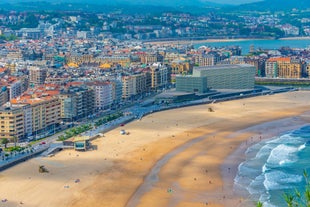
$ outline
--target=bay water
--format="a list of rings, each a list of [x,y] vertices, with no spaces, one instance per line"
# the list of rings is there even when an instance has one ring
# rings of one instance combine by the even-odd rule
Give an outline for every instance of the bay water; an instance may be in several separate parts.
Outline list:
[[[267,49],[274,50],[278,49],[282,47],[299,48],[301,49],[310,47],[310,39],[269,39],[246,39],[244,40],[234,40],[228,41],[210,42],[195,44],[194,45],[195,48],[199,48],[200,46],[217,47],[236,46],[240,46],[242,49],[242,55],[244,55],[248,54],[251,46],[254,46],[254,49]]]

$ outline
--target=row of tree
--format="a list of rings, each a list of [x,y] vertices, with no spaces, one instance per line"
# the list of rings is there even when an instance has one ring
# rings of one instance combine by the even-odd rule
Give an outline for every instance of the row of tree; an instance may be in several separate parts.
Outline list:
[[[109,122],[123,116],[123,113],[121,112],[116,112],[118,113],[111,114],[100,119],[95,122],[95,126],[97,127]]]
[[[78,135],[82,133],[92,129],[92,125],[90,124],[86,124],[70,129],[69,129],[64,132],[64,135],[60,135],[58,138],[59,141],[63,141],[70,138]]]

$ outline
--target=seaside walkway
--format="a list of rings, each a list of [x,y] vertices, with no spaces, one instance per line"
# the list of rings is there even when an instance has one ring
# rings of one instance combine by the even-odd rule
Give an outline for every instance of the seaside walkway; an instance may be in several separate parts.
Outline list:
[[[104,124],[86,132],[80,135],[87,136],[93,138],[98,136],[98,135],[102,136],[102,133],[109,131],[113,129],[131,121],[135,119],[142,119],[143,116],[156,112],[177,108],[211,103],[231,100],[238,99],[246,98],[263,95],[271,95],[276,93],[280,93],[292,91],[297,90],[290,88],[283,88],[279,89],[270,90],[265,92],[254,92],[246,94],[241,93],[237,95],[233,95],[222,97],[216,96],[203,99],[199,100],[189,101],[181,103],[175,103],[167,105],[159,105],[155,104],[147,107],[136,105],[128,108],[124,111],[130,112],[130,115],[121,117],[108,123]],[[30,152],[19,153],[12,155],[6,157],[2,156],[2,160],[0,160],[0,171],[8,168],[14,165],[31,158],[39,155],[46,156],[61,150],[65,148],[73,148],[70,146],[65,146],[61,143],[54,143],[58,136],[54,136],[49,139],[48,144],[34,146]]]
[[[32,150],[30,151],[23,152],[15,154],[13,154],[7,157],[4,156],[2,160],[0,162],[0,171],[4,170],[19,163],[27,160],[36,156],[40,154],[49,148],[47,147],[49,146],[41,146],[37,148],[32,148]]]

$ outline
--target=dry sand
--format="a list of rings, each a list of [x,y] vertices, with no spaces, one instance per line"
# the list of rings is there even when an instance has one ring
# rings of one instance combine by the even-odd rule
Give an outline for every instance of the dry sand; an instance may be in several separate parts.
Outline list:
[[[134,206],[149,207],[175,206],[179,207],[212,206],[251,206],[245,197],[240,195],[233,191],[233,182],[238,164],[242,161],[244,149],[263,138],[268,138],[284,131],[296,128],[308,122],[310,117],[306,112],[310,110],[310,92],[300,91],[231,101],[183,108],[155,113],[111,131],[93,142],[98,150],[83,152],[76,152],[72,150],[64,150],[52,157],[41,157],[35,158],[4,171],[0,172],[0,199],[7,199],[7,202],[0,202],[0,206],[57,207],[67,206],[71,207],[130,207]],[[40,174],[38,171],[39,165],[43,165],[51,172]],[[130,135],[120,135],[120,129],[125,129]],[[214,108],[214,112],[209,112],[208,107]]]

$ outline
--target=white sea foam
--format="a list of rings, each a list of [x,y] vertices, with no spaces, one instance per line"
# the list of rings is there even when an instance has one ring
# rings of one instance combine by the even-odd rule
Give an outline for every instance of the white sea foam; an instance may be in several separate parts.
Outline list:
[[[306,148],[306,143],[302,144],[304,145],[299,146],[298,151],[301,151]]]
[[[264,173],[269,169],[266,165],[265,163],[262,168],[262,172]]]
[[[291,174],[282,172],[283,171],[275,171],[275,170],[268,173],[265,173],[265,179],[263,183],[265,187],[266,190],[278,190],[289,189],[291,188],[293,184],[297,184],[301,182],[302,182],[303,177],[300,175]]]
[[[262,147],[261,148],[256,155],[257,160],[258,159],[262,159],[268,156],[272,150],[273,148],[273,146],[269,144],[268,144],[266,145],[265,145]]]
[[[296,153],[298,150],[298,148],[297,147],[289,146],[285,144],[280,144],[271,151],[270,155],[267,160],[268,165],[275,167],[281,165],[289,163],[293,163],[293,162],[297,161],[298,157],[297,159]]]
[[[248,149],[246,154],[247,160],[243,163],[239,165],[239,170],[236,177],[235,182],[236,183],[248,191],[255,200],[259,200],[265,205],[263,206],[272,207],[283,206],[283,204],[276,205],[283,200],[278,198],[282,192],[290,189],[299,188],[303,182],[302,169],[303,171],[305,161],[302,161],[305,157],[302,157],[310,145],[310,137],[308,131],[304,132],[299,130],[293,132],[288,133],[267,141],[264,140],[258,144],[254,145]]]

